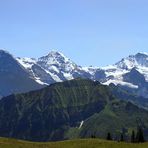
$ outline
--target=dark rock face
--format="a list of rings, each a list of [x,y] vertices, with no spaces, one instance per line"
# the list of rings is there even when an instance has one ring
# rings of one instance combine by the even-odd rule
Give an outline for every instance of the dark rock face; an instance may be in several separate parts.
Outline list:
[[[130,83],[140,86],[145,85],[146,82],[144,76],[134,68],[130,71],[130,72],[124,75],[123,76],[123,80]]]
[[[33,80],[28,73],[13,57],[8,53],[2,50],[0,50],[0,95],[5,96],[14,93],[26,92],[30,90],[34,90],[43,87]]]

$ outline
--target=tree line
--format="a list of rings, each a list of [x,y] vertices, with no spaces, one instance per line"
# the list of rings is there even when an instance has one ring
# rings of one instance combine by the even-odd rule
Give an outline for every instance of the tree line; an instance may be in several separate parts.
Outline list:
[[[134,130],[133,130],[131,135],[130,142],[135,143],[141,143],[145,142],[145,140],[142,128],[140,127],[138,127],[136,134]],[[126,140],[123,133],[121,133],[121,134],[118,141],[122,142],[126,141]],[[114,140],[112,137],[111,133],[109,131],[107,134],[106,140]],[[96,138],[96,136],[95,135],[91,135],[91,138]]]

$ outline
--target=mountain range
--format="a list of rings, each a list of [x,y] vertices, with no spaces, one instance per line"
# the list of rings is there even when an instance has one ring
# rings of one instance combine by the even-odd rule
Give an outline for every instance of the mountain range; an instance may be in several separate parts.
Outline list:
[[[147,135],[148,131],[148,122],[147,118],[148,114],[148,55],[145,53],[138,53],[135,55],[131,55],[112,65],[100,68],[98,67],[83,67],[78,65],[66,57],[61,52],[53,51],[49,52],[49,54],[38,59],[30,58],[16,58],[6,51],[0,49],[0,94],[1,98],[0,103],[0,136],[36,141],[53,141],[77,138],[84,138],[91,137],[91,134],[101,138],[105,138],[108,132],[114,133],[113,138],[117,140],[122,132],[125,137],[129,139],[132,130],[136,130],[138,126],[142,127],[146,139],[148,139]]]
[[[18,57],[16,58],[9,53],[3,50],[0,50],[0,73],[1,77],[0,82],[0,87],[1,89],[0,96],[6,96],[13,93],[26,92],[30,90],[34,90],[54,83],[77,78],[86,78],[90,79],[94,81],[98,81],[105,85],[113,84],[130,93],[134,95],[143,97],[148,98],[148,53],[138,53],[134,55],[129,56],[112,65],[104,67],[83,67],[78,65],[68,58],[61,53],[56,51],[52,51],[48,53],[48,54],[37,59],[31,58],[22,58]],[[11,76],[9,76],[10,74],[11,72]],[[25,82],[27,83],[20,83]],[[17,78],[20,77],[22,78]]]

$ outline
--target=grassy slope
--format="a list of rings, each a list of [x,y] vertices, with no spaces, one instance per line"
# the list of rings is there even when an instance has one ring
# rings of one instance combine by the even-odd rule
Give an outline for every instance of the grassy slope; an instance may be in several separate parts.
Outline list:
[[[90,80],[82,79],[78,79],[74,80],[68,81],[51,85],[43,89],[23,94],[19,94],[6,97],[0,101],[0,137],[10,137],[28,140],[37,141],[55,141],[67,139],[86,138],[90,138],[93,133],[98,137],[102,138],[106,138],[107,132],[112,133],[114,138],[120,137],[122,131],[126,137],[131,136],[131,131],[134,130],[136,131],[138,125],[142,126],[146,132],[144,136],[148,140],[147,128],[148,130],[148,111],[141,109],[129,102],[120,101],[113,97],[109,89],[109,87],[101,85],[97,82],[94,82]],[[83,119],[84,123],[83,125],[79,130],[80,123]]]
[[[79,126],[81,121],[86,119],[95,113],[101,111],[105,106],[107,102],[110,98],[111,94],[106,86],[101,86],[98,82],[94,82],[89,80],[82,80],[76,79],[78,80],[73,80],[64,82],[50,85],[50,86],[40,90],[27,93],[23,94],[12,95],[5,98],[0,101],[0,137],[10,137],[28,140],[37,141],[47,141],[52,140],[50,141],[64,140],[64,132],[68,130],[71,126],[75,127]]]
[[[138,144],[123,143],[119,142],[111,142],[103,140],[95,139],[89,139],[79,140],[67,141],[59,142],[41,143],[36,143],[23,141],[17,140],[12,139],[0,138],[0,148],[144,148],[148,147],[148,143]]]
[[[92,116],[85,121],[84,120],[84,124],[80,130],[80,133],[81,137],[85,137],[84,136],[89,138],[92,134],[95,134],[97,137],[106,138],[107,132],[109,132],[113,134],[113,137],[118,139],[120,137],[122,130],[126,137],[130,137],[132,130],[137,130],[137,121],[139,125],[140,125],[144,123],[144,126],[148,126],[147,118],[147,114],[146,112],[145,114],[143,110],[143,117],[141,115],[142,110],[135,106],[130,103],[126,103],[122,101],[116,100],[115,100],[111,102],[99,113],[97,113]],[[146,133],[144,137],[148,138]],[[142,117],[142,120],[140,120],[141,118]]]

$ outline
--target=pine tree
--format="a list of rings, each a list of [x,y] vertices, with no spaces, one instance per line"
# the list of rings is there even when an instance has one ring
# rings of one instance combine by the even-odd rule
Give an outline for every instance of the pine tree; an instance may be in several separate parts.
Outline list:
[[[107,139],[108,140],[112,140],[111,134],[109,133],[108,132],[106,140]]]
[[[133,129],[131,137],[131,141],[133,144],[136,140],[135,139],[135,131]]]
[[[95,134],[93,134],[92,133],[91,138],[96,138]]]
[[[120,141],[123,142],[124,141],[124,137],[122,132],[121,134]]]
[[[143,134],[143,131],[141,127],[139,127],[137,131],[136,140],[138,142],[142,142],[140,143],[145,142]]]

